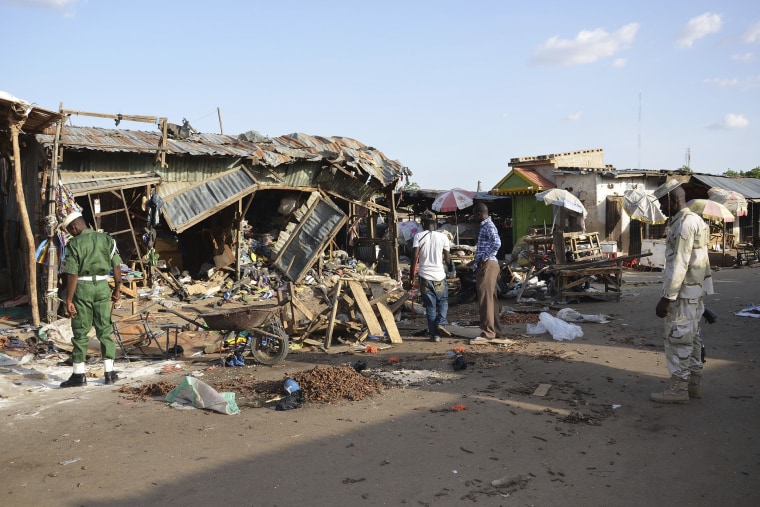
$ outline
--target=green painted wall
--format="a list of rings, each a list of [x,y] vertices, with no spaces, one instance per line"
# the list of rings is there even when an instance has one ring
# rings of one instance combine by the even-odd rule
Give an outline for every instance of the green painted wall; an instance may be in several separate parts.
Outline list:
[[[552,218],[553,206],[549,206],[541,202],[537,201],[534,194],[513,196],[513,245],[521,237],[527,234],[528,227],[540,227],[545,224],[550,228],[552,224]]]

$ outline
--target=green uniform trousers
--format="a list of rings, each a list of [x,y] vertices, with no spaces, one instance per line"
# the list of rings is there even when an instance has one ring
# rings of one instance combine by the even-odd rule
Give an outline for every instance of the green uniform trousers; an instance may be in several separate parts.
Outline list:
[[[107,280],[93,281],[78,280],[72,301],[77,311],[71,322],[73,334],[72,341],[73,347],[72,359],[74,363],[85,363],[89,340],[87,335],[92,327],[95,327],[97,337],[100,342],[102,359],[115,359],[115,343],[112,336],[111,307],[111,289]]]

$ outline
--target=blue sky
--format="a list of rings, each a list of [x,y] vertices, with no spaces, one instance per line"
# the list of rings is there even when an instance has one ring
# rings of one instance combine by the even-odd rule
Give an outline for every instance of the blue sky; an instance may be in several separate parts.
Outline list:
[[[270,136],[300,132],[314,135],[351,137],[374,147],[411,168],[413,181],[425,188],[491,189],[507,172],[510,158],[598,148],[605,149],[605,162],[619,169],[676,169],[688,163],[695,172],[718,174],[760,167],[760,4],[757,0],[616,2],[610,1],[396,1],[368,2],[323,0],[310,2],[155,0],[0,0],[5,52],[0,90],[48,109],[63,108],[113,114],[164,116],[176,124],[186,118],[200,132],[219,132],[218,106],[225,135],[255,130]],[[80,116],[72,118],[73,125],[113,127],[113,121]],[[150,124],[122,123],[121,128],[149,130]]]

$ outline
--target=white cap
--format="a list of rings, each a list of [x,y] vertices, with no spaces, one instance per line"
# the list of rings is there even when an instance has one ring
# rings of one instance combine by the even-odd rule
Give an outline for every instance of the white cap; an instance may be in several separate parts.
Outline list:
[[[67,229],[70,224],[75,220],[78,218],[82,217],[82,216],[81,212],[75,211],[67,215],[62,224],[64,229]]]

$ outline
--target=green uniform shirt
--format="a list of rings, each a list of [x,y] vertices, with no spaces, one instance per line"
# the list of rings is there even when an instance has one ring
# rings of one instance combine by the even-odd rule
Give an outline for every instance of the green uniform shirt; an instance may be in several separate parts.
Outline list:
[[[89,229],[84,229],[79,235],[71,238],[66,247],[66,254],[63,269],[64,273],[81,276],[89,276],[108,275],[113,267],[121,266],[122,261],[114,239],[109,235]]]

